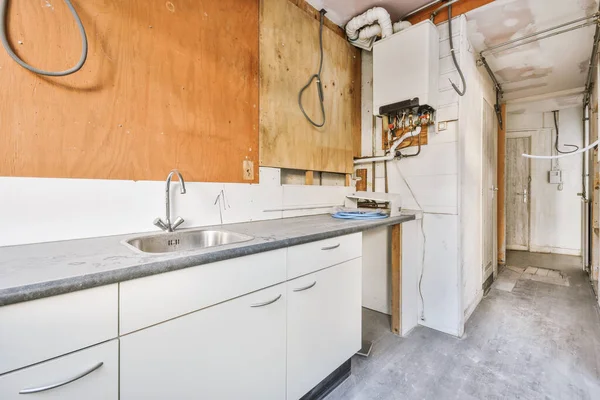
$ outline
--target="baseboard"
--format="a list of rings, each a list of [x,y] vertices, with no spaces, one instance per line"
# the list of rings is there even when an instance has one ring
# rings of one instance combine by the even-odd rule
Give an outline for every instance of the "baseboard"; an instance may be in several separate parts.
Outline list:
[[[577,256],[581,256],[581,249],[571,249],[555,247],[531,245],[529,251],[532,252],[538,253],[557,254]]]
[[[483,298],[483,294],[485,289],[483,290],[478,292],[476,297],[473,301],[467,308],[464,313],[464,322],[466,325],[466,323],[476,309],[479,304]],[[486,281],[486,282],[490,280],[489,277]],[[493,275],[490,276],[493,278]]]
[[[351,359],[349,359],[335,370],[301,398],[301,400],[319,400],[323,399],[345,380],[351,375]]]

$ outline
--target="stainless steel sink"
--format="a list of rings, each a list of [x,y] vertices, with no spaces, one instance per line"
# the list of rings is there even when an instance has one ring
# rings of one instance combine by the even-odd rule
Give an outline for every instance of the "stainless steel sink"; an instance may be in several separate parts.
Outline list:
[[[191,250],[200,250],[205,248],[249,241],[254,237],[237,233],[220,230],[194,230],[192,231],[180,231],[139,237],[124,241],[125,244],[145,253],[166,253]]]

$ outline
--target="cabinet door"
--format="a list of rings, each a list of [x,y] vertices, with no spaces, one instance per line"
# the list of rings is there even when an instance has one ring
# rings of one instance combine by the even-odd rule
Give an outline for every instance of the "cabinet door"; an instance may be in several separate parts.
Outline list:
[[[362,259],[358,258],[288,282],[287,283],[288,305],[287,376],[287,400],[299,399],[361,348],[361,297]]]
[[[77,400],[118,400],[118,340],[111,341],[82,350],[42,363],[0,376],[0,399],[4,400],[43,399]]]
[[[125,336],[121,337],[120,376],[121,400],[144,399],[212,399],[275,399],[279,400],[285,398],[286,320],[286,301],[285,284],[281,284],[207,308]]]

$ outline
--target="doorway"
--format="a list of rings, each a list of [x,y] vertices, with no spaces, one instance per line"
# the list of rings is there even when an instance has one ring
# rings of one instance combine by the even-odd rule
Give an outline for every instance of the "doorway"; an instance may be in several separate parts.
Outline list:
[[[522,154],[530,154],[531,144],[531,137],[507,138],[506,149],[506,248],[509,250],[530,250],[530,200],[531,196],[530,187],[531,180],[530,163],[529,159],[522,157]]]

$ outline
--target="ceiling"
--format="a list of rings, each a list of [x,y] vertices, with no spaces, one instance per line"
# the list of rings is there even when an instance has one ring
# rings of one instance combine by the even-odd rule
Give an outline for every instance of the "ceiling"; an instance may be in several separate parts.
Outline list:
[[[412,11],[432,2],[434,0],[307,0],[308,3],[318,10],[325,8],[327,11],[327,17],[333,22],[342,27],[353,17],[360,14],[369,9],[376,6],[384,7],[390,14],[393,21],[397,21],[402,17]]]
[[[543,95],[584,87],[593,43],[594,27],[590,26],[501,52],[486,56],[487,61],[500,83],[505,93],[504,100],[511,100]],[[488,47],[546,29],[579,18],[594,14],[598,8],[597,0],[497,0],[492,3],[467,13],[469,40],[477,52]]]
[[[594,35],[594,27],[590,26],[485,57],[502,86],[505,100],[512,100],[541,95],[584,87]],[[598,0],[497,0],[467,13],[469,39],[476,53],[490,46],[549,28],[575,19],[594,14],[598,9]],[[387,9],[394,21],[416,9],[433,1],[430,0],[307,0],[317,9],[325,8],[328,12],[327,17],[342,27],[351,18],[375,6],[381,6]]]

